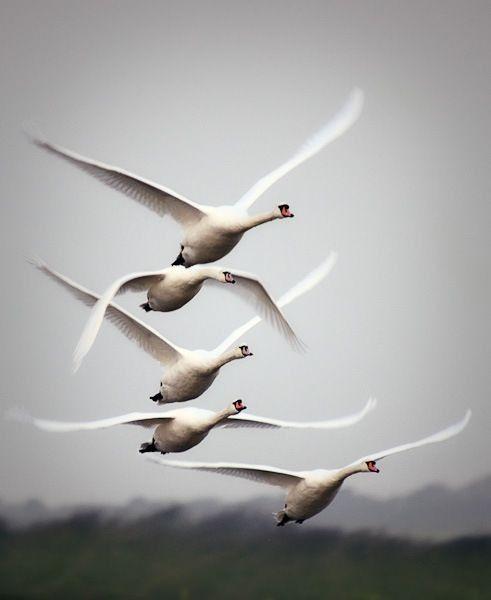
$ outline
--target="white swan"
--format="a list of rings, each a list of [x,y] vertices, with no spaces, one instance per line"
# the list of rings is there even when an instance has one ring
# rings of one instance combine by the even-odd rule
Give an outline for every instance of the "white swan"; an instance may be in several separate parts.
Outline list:
[[[187,269],[182,266],[171,266],[159,271],[152,271],[132,273],[122,277],[111,284],[95,304],[77,346],[76,353],[76,362],[80,363],[92,346],[102,323],[107,306],[116,295],[129,291],[147,291],[147,303],[140,305],[147,312],[151,310],[164,312],[176,310],[191,300],[201,289],[204,283],[208,284],[212,283],[237,284],[227,288],[238,292],[239,297],[254,305],[260,316],[279,329],[295,349],[302,350],[302,345],[280,309],[259,279],[254,275],[242,271],[216,266],[196,265]]]
[[[159,403],[184,402],[198,397],[206,391],[217,376],[221,367],[229,362],[252,355],[248,347],[243,345],[229,349],[243,335],[262,320],[260,316],[254,317],[235,330],[218,346],[213,351],[197,350],[188,350],[178,346],[162,336],[154,329],[141,321],[114,303],[109,303],[104,316],[110,321],[129,339],[133,341],[154,358],[167,367],[160,383],[160,391],[151,399]],[[285,306],[317,285],[325,278],[335,264],[337,257],[336,253],[332,253],[321,264],[281,297],[277,303],[280,308]],[[93,306],[99,298],[97,294],[81,286],[53,270],[41,261],[32,261],[35,266],[88,306]]]
[[[169,189],[134,175],[122,169],[92,160],[59,146],[38,138],[32,138],[35,144],[66,159],[111,187],[125,194],[161,216],[168,214],[184,228],[184,238],[181,244],[181,251],[174,263],[188,267],[194,264],[214,262],[229,253],[240,240],[245,232],[263,223],[277,219],[293,217],[287,204],[281,204],[273,210],[262,214],[250,216],[247,211],[262,194],[284,175],[317,153],[326,145],[344,133],[357,119],[361,113],[363,102],[363,93],[356,89],[351,92],[346,103],[331,121],[305,142],[289,160],[262,178],[244,194],[236,204],[218,207],[207,206],[193,202]]]
[[[444,441],[460,433],[467,424],[472,414],[469,409],[461,421],[445,429],[416,442],[404,444],[396,447],[367,455],[342,468],[331,470],[318,469],[309,471],[289,471],[268,466],[231,463],[216,463],[184,462],[168,460],[157,457],[149,457],[160,464],[166,466],[184,469],[191,469],[212,472],[244,478],[275,486],[283,487],[288,491],[284,508],[276,514],[277,525],[281,526],[290,521],[301,523],[305,520],[319,513],[332,502],[345,479],[353,474],[365,472],[379,473],[376,463],[387,456],[429,444]]]
[[[155,428],[151,442],[142,444],[139,453],[155,452],[168,453],[186,451],[200,443],[213,428],[262,428],[275,429],[286,428],[330,430],[355,425],[376,407],[376,399],[369,399],[363,409],[354,414],[330,420],[313,422],[292,422],[253,415],[239,415],[246,407],[240,399],[218,412],[192,407],[187,407],[160,413],[134,413],[88,422],[63,422],[41,419],[20,413],[11,413],[10,418],[31,423],[38,428],[50,432],[68,432],[103,429],[118,425],[137,425],[147,428]]]

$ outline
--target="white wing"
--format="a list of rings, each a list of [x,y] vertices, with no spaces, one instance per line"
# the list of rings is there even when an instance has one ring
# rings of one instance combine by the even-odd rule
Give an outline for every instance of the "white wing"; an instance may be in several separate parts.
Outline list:
[[[217,269],[230,272],[236,281],[236,285],[222,285],[215,279],[206,279],[207,285],[220,285],[222,289],[234,292],[243,300],[254,307],[260,317],[268,322],[274,327],[280,331],[294,349],[301,352],[305,347],[301,340],[298,338],[280,308],[276,303],[263,284],[255,275],[234,269],[217,267]]]
[[[206,208],[191,201],[169,189],[142,178],[136,176],[127,171],[85,157],[60,146],[38,138],[31,138],[37,146],[61,157],[95,177],[107,185],[131,198],[161,216],[168,214],[184,227],[197,222],[206,214]]]
[[[353,463],[351,464],[356,464],[361,462],[374,461],[380,460],[388,456],[416,448],[429,444],[437,443],[448,439],[460,433],[465,428],[471,417],[472,411],[468,410],[463,419],[447,428],[427,437],[415,442],[405,444],[385,450],[373,453],[361,458]]]
[[[328,144],[338,138],[353,125],[360,115],[363,105],[363,92],[358,89],[354,89],[349,96],[346,102],[336,115],[322,128],[305,142],[289,160],[262,178],[239,199],[235,206],[247,209],[268,189],[277,181],[293,169],[301,164],[316,154]]]
[[[104,318],[108,306],[111,302],[115,295],[122,294],[129,290],[136,291],[148,290],[152,285],[164,277],[164,271],[159,271],[132,273],[120,278],[110,285],[93,306],[91,313],[82,333],[75,350],[75,363],[79,365],[91,348],[95,340]]]
[[[105,317],[111,322],[129,339],[133,341],[141,348],[162,364],[172,364],[182,357],[182,349],[160,335],[157,331],[131,315],[121,307],[112,303],[107,306]],[[81,286],[57,272],[53,270],[41,261],[31,261],[37,268],[70,292],[87,306],[92,307],[99,298],[97,294]],[[75,356],[75,371],[80,365]]]
[[[294,286],[282,296],[277,302],[277,307],[282,308],[289,304],[318,285],[329,273],[334,266],[337,260],[337,253],[331,252],[329,256],[315,269],[309,273],[306,277]],[[216,355],[220,355],[232,345],[237,340],[261,321],[261,316],[255,316],[243,325],[235,330],[216,348],[212,351]]]
[[[258,465],[249,465],[237,463],[211,463],[189,462],[168,460],[152,456],[147,458],[159,464],[175,468],[188,469],[211,472],[243,478],[258,482],[280,487],[287,488],[293,487],[304,478],[296,472],[277,469],[273,467]]]
[[[115,417],[86,422],[66,422],[54,421],[37,418],[21,412],[12,411],[8,416],[16,420],[29,423],[40,429],[52,432],[68,432],[88,430],[94,430],[108,428],[113,426],[129,424],[134,425],[139,425],[146,428],[151,428],[174,418],[161,413],[139,413],[135,412]]]
[[[226,428],[244,428],[242,427],[275,429],[282,428],[311,429],[335,429],[347,427],[355,424],[362,420],[368,413],[374,409],[377,403],[376,399],[369,399],[364,408],[356,413],[343,417],[324,421],[304,422],[294,422],[268,418],[249,414],[242,414],[230,417],[218,426]]]

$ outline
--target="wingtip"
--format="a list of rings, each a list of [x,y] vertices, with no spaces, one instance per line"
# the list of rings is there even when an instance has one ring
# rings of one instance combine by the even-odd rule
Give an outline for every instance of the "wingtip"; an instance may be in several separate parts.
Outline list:
[[[328,273],[335,266],[337,262],[339,257],[339,253],[338,252],[334,250],[335,251],[331,251],[325,260],[325,265],[328,270]]]
[[[10,407],[4,411],[3,416],[5,420],[26,423],[32,421],[32,417],[24,408],[18,407]]]
[[[73,358],[71,366],[71,371],[72,375],[74,375],[79,371],[81,364],[81,360],[78,356]]]
[[[42,146],[46,144],[47,140],[39,128],[35,124],[23,123],[21,125],[21,131],[26,137],[30,142],[38,146]]]
[[[466,427],[470,420],[472,416],[472,410],[468,408],[464,416],[464,417],[461,422],[463,428]]]
[[[45,268],[47,266],[44,260],[37,256],[24,256],[25,261],[32,266],[36,268],[41,270]]]
[[[356,87],[351,90],[345,107],[348,111],[349,119],[351,125],[357,121],[361,114],[364,106],[365,100],[365,95],[363,89]]]

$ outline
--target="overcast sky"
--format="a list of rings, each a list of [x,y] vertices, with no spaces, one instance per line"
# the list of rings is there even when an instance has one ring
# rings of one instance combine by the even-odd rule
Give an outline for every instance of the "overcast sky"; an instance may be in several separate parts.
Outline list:
[[[80,283],[99,291],[125,272],[167,267],[179,251],[180,229],[171,219],[163,220],[67,164],[30,145],[21,132],[22,124],[39,128],[50,139],[82,153],[131,170],[207,205],[231,204],[261,176],[279,164],[335,112],[355,85],[365,90],[366,104],[361,119],[349,133],[276,184],[253,207],[258,213],[281,203],[290,203],[296,219],[268,224],[250,232],[222,263],[260,274],[274,294],[280,295],[335,248],[340,256],[330,279],[287,309],[288,318],[310,348],[305,357],[292,352],[279,336],[262,323],[247,338],[255,357],[226,366],[208,393],[189,404],[217,410],[241,396],[253,413],[295,420],[325,419],[359,410],[370,394],[379,398],[379,408],[356,427],[335,432],[215,431],[205,442],[178,458],[263,463],[291,469],[339,467],[363,454],[422,437],[457,420],[469,406],[475,414],[465,433],[449,442],[385,460],[380,476],[354,476],[350,488],[379,497],[399,494],[433,482],[460,485],[489,473],[490,373],[490,216],[489,201],[490,11],[488,2],[235,2],[225,1],[99,2],[2,1],[0,9],[2,82],[1,188],[2,334],[2,406],[21,406],[36,416],[65,420],[85,420],[156,408],[147,397],[156,392],[162,368],[107,324],[77,375],[70,374],[71,355],[89,311],[23,261],[34,253]],[[136,496],[169,500],[215,496],[237,500],[266,491],[253,483],[205,474],[165,470],[145,461],[137,447],[150,436],[146,430],[125,427],[74,434],[46,434],[22,424],[0,421],[0,498],[11,502],[36,497],[52,504],[71,502],[121,502]],[[235,297],[206,291],[177,313],[142,315],[143,294],[128,294],[120,302],[181,346],[210,349],[252,314]]]

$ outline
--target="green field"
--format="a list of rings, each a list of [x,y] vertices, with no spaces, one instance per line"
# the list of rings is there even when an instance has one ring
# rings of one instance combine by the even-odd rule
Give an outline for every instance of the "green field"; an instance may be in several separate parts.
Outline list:
[[[286,599],[290,598],[377,599],[478,599],[491,598],[489,567],[491,563],[491,537],[468,538],[442,544],[421,544],[365,533],[348,535],[307,526],[277,528],[230,516],[191,525],[183,522],[170,510],[141,521],[122,525],[112,522],[101,522],[96,514],[81,515],[58,524],[50,524],[19,532],[2,531],[0,537],[0,597],[5,598],[235,598]]]

